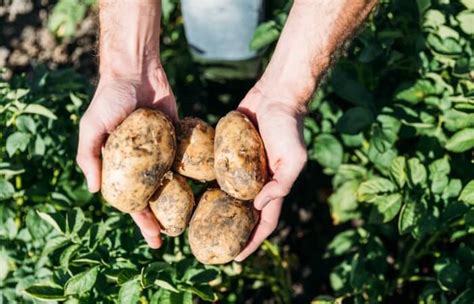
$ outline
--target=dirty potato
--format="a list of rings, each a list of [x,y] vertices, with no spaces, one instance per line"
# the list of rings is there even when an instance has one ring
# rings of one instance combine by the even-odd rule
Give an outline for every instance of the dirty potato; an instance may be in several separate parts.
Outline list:
[[[251,200],[255,198],[267,180],[267,164],[264,146],[261,138],[258,132],[249,119],[243,114],[237,111],[232,111],[224,117],[220,119],[216,127],[215,143],[214,147],[215,167],[215,172],[217,181],[222,190],[234,197],[244,200]]]
[[[181,175],[200,181],[210,181],[216,179],[214,171],[214,129],[200,118],[186,117],[179,122],[176,126],[176,138],[177,142],[176,157],[172,168]]]
[[[163,176],[170,168],[173,162],[176,150],[176,141],[174,127],[168,118],[161,112],[148,109],[138,109],[127,117],[110,135],[103,150],[102,171],[102,184],[101,188],[102,194],[106,201],[116,208],[124,212],[132,212],[142,210],[148,206],[148,200],[158,187]]]
[[[258,220],[258,213],[253,207],[252,203],[239,200],[230,196],[224,192],[218,189],[209,189],[203,194],[193,215],[190,223],[188,236],[192,252],[199,261],[205,264],[224,264],[234,259],[242,250],[245,246]]]
[[[176,125],[177,141],[177,151],[175,161],[173,167],[175,171],[184,176],[201,181],[210,181],[215,179],[214,164],[214,129],[205,122],[197,118],[188,117],[183,119]]]
[[[178,174],[169,171],[164,177],[161,185],[152,196],[149,202],[149,205],[153,213],[159,222],[161,227],[161,232],[170,236],[178,236],[185,230],[191,217],[194,205],[194,196],[191,187],[187,184],[186,179]]]

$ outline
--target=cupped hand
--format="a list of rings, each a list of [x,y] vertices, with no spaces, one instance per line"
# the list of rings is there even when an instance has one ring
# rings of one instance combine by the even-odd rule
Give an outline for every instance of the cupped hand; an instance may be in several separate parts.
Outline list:
[[[265,94],[255,86],[246,96],[239,106],[238,110],[248,115],[258,128],[266,150],[270,175],[270,180],[263,188],[254,201],[255,208],[261,210],[260,219],[246,247],[234,260],[242,261],[255,251],[260,245],[277,227],[284,197],[289,193],[296,179],[302,170],[307,160],[307,154],[303,136],[303,114],[299,112],[297,107],[288,102],[278,100]]]
[[[120,77],[102,76],[97,87],[95,94],[89,106],[80,121],[79,140],[77,155],[77,163],[85,175],[89,191],[96,192],[100,190],[101,182],[101,150],[104,145],[108,135],[130,114],[136,109],[141,107],[158,109],[167,114],[173,120],[177,120],[177,113],[175,99],[162,67],[153,70],[147,76],[131,79]],[[140,229],[142,234],[150,247],[157,248],[161,247],[160,226],[149,208],[130,214]]]

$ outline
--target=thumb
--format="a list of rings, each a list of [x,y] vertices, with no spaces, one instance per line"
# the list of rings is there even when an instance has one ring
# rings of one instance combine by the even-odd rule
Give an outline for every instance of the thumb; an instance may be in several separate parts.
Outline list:
[[[76,160],[79,166],[85,175],[89,191],[92,192],[96,192],[100,190],[101,180],[101,164],[100,155],[102,146],[106,136],[106,132],[103,126],[96,120],[92,119],[86,115],[81,120],[80,125],[78,150]]]

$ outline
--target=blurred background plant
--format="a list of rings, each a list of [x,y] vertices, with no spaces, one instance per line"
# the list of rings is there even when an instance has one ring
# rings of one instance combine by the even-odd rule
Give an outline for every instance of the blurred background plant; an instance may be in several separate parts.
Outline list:
[[[8,0],[0,8],[0,64],[3,68],[0,92],[0,302],[35,302],[39,299],[72,303],[192,303],[194,299],[232,303],[363,303],[367,302],[474,303],[474,283],[474,61],[473,56],[474,2],[470,0],[383,0],[360,34],[347,46],[310,104],[310,112],[305,121],[305,140],[308,146],[310,161],[285,203],[279,228],[257,253],[243,263],[233,263],[220,267],[202,266],[193,259],[185,237],[167,240],[160,250],[149,250],[131,220],[104,204],[98,195],[90,195],[74,162],[78,121],[93,92],[97,69],[94,56],[97,30],[95,1],[68,0],[50,1]],[[209,67],[193,62],[185,40],[179,1],[163,1],[162,60],[180,106],[181,114],[201,117],[213,124],[223,114],[235,107],[254,82],[250,79],[217,80],[208,76]],[[260,62],[263,68],[285,21],[291,2],[280,0],[267,5],[265,22],[257,29],[251,47],[266,51]]]

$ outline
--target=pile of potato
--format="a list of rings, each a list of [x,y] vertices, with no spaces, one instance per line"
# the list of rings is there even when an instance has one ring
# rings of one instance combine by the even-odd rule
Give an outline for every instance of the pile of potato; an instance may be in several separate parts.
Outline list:
[[[102,193],[106,201],[119,210],[129,213],[142,210],[149,206],[162,227],[162,232],[170,236],[179,236],[189,224],[188,236],[192,252],[200,262],[207,264],[222,264],[233,260],[245,246],[258,220],[258,213],[253,207],[253,200],[267,180],[267,167],[265,151],[260,135],[249,119],[242,113],[235,111],[230,112],[218,122],[215,130],[201,119],[186,117],[174,126],[164,114],[156,110],[138,109],[127,118],[110,135],[103,150]],[[186,178],[197,181],[206,182],[216,180],[219,187],[210,187],[201,195],[196,208],[194,194]]]

